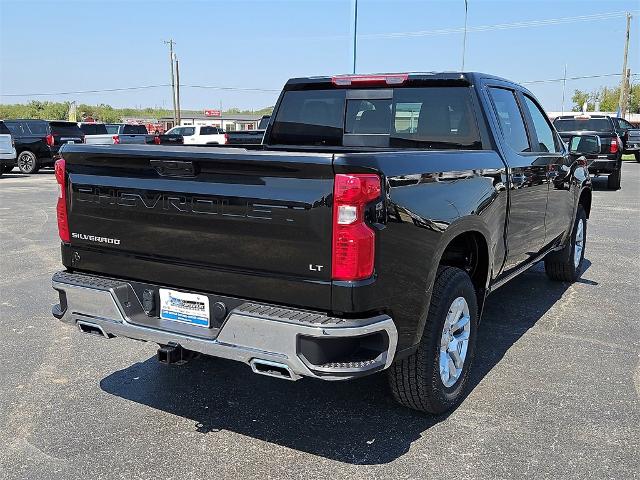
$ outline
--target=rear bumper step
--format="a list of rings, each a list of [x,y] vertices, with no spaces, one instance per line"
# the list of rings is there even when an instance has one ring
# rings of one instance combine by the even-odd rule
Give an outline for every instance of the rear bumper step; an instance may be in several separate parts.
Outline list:
[[[389,367],[394,357],[397,344],[397,331],[390,316],[382,315],[359,319],[343,319],[316,312],[311,312],[252,302],[246,302],[231,310],[214,338],[205,338],[134,323],[126,312],[142,310],[142,303],[129,283],[124,281],[90,275],[58,272],[52,278],[53,288],[59,292],[60,303],[52,308],[53,315],[65,323],[76,325],[82,332],[97,334],[109,338],[118,336],[157,343],[171,349],[160,353],[160,359],[174,353],[176,348],[211,356],[240,361],[249,365],[255,373],[298,381],[303,375],[327,380],[341,380],[359,377]]]

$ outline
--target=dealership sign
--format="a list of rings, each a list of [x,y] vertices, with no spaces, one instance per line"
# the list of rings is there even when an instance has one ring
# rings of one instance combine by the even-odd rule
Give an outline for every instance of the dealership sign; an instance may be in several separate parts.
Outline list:
[[[215,110],[205,109],[204,111],[204,115],[208,117],[220,117],[221,115],[221,110]]]

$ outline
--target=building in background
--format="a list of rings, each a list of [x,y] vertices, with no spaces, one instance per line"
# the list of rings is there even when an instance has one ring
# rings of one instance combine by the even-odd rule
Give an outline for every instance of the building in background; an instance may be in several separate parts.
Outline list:
[[[262,116],[249,114],[226,114],[222,112],[214,110],[205,110],[204,113],[185,112],[181,112],[181,120],[180,125],[184,126],[197,125],[203,125],[219,127],[226,131],[248,130],[252,130],[257,128],[258,123]],[[163,117],[158,119],[165,131],[174,127],[173,118],[169,117]]]

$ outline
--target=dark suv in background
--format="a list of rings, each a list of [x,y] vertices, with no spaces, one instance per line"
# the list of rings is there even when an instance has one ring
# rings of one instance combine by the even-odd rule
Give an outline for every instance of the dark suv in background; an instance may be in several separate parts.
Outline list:
[[[8,171],[17,165],[21,172],[27,174],[33,174],[43,167],[53,166],[54,160],[60,147],[67,143],[84,143],[84,134],[75,122],[25,119],[10,119],[3,121],[11,133],[15,142],[17,157],[14,165],[7,166]]]
[[[554,120],[553,124],[565,143],[574,136],[587,135],[599,137],[600,149],[599,154],[589,155],[589,173],[596,175],[608,175],[608,188],[614,190],[619,189],[621,184],[621,171],[623,144],[612,118],[605,115],[594,115],[587,113],[578,113],[571,115],[566,115],[558,117]]]

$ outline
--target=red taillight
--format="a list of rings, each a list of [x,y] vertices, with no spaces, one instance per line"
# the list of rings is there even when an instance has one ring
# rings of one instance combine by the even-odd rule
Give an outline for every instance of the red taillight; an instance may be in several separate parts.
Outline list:
[[[160,145],[161,143],[160,137],[158,136],[154,136],[153,143],[157,145]]]
[[[224,133],[224,144],[227,144],[228,142],[228,134],[226,133]]]
[[[65,172],[66,171],[64,158],[60,158],[55,163],[55,175],[59,188],[59,194],[57,202],[57,218],[59,235],[61,240],[68,243],[70,240],[70,236],[68,224],[67,205],[66,201]]]
[[[332,83],[337,86],[348,86],[355,85],[376,84],[397,85],[402,84],[408,80],[408,74],[391,74],[387,75],[352,75],[332,76]]]
[[[112,136],[113,144],[120,144],[120,142],[119,135],[114,135]]]
[[[618,140],[614,138],[614,139],[611,140],[610,149],[610,153],[613,154],[617,153],[619,149]]]
[[[45,141],[46,143],[49,147],[54,146],[55,141],[53,136],[54,135],[50,134],[45,137]]]
[[[333,217],[332,268],[332,280],[358,280],[370,277],[373,273],[375,253],[375,232],[364,222],[364,214],[366,205],[380,196],[381,190],[380,178],[373,174],[336,174],[334,188]]]

